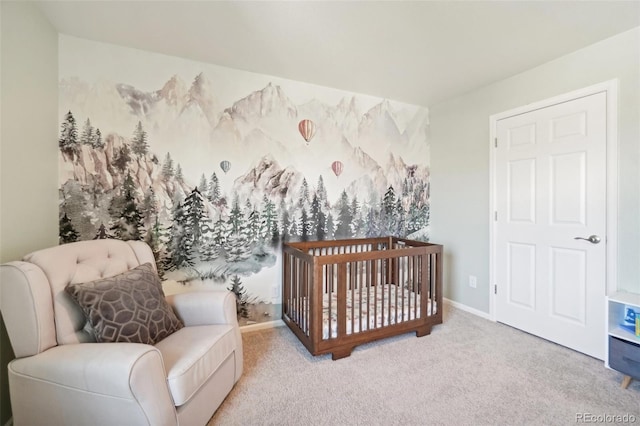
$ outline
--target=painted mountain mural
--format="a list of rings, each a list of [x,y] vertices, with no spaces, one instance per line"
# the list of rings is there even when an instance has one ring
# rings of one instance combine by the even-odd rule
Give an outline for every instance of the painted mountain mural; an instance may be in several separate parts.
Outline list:
[[[429,233],[429,188],[428,115],[426,109],[405,105],[401,112],[389,101],[383,99],[360,112],[358,95],[347,94],[336,104],[331,105],[314,98],[298,105],[290,99],[281,84],[269,82],[226,106],[216,95],[214,79],[199,71],[189,84],[176,75],[168,77],[165,84],[148,92],[125,83],[85,82],[81,76],[63,77],[60,83],[61,116],[59,144],[60,243],[99,238],[140,239],[150,244],[163,278],[188,286],[196,283],[229,288],[236,293],[241,324],[279,319],[281,242],[391,235],[427,240]]]

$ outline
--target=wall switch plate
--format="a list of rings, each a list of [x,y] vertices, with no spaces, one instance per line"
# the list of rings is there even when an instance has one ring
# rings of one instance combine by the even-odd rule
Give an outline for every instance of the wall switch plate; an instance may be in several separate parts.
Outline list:
[[[476,288],[477,286],[477,277],[472,275],[470,275],[469,278],[469,286],[472,288]]]
[[[272,298],[277,298],[279,295],[279,288],[274,286],[273,288],[272,286]]]

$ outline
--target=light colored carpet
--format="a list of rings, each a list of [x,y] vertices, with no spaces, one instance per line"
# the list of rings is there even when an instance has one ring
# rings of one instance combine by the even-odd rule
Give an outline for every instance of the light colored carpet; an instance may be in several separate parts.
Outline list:
[[[630,416],[640,425],[640,381],[633,381],[627,390],[621,389],[622,374],[605,368],[603,362],[501,324],[488,321],[445,304],[444,323],[434,328],[431,335],[420,338],[410,333],[357,347],[349,358],[332,362],[330,355],[313,357],[286,326],[243,334],[245,361],[244,374],[208,425],[513,425],[520,424],[543,425],[565,425],[578,423],[588,415],[601,416],[603,420],[615,420],[614,416]]]

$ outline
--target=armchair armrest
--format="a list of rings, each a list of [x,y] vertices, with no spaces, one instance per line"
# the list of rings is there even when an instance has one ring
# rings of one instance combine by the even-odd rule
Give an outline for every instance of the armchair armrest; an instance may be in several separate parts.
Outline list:
[[[127,343],[83,343],[58,346],[33,356],[14,360],[9,364],[9,378],[12,390],[20,388],[21,392],[12,392],[11,397],[15,424],[108,424],[141,423],[165,425],[176,425],[177,421],[174,405],[167,383],[162,357],[159,351],[151,345]],[[36,411],[30,401],[40,397],[50,401]],[[16,395],[29,395],[28,399]],[[61,406],[68,407],[60,411]]]
[[[195,291],[166,296],[167,301],[174,310],[177,316],[184,322],[185,326],[224,324],[237,325],[236,297],[231,291]]]

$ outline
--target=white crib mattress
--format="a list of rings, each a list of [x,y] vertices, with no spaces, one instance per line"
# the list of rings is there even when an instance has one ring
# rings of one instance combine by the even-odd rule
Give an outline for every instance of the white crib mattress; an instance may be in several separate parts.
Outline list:
[[[362,293],[358,290],[347,291],[346,312],[346,331],[347,335],[382,327],[415,319],[420,317],[420,295],[406,288],[401,288],[392,284],[369,287],[369,293],[363,288]],[[337,337],[338,321],[337,306],[337,293],[333,292],[329,294],[325,294],[323,300],[323,340]],[[436,314],[436,304],[428,300],[427,315]],[[303,298],[301,304],[305,312],[303,316],[307,318],[306,311],[307,307],[306,298]],[[295,317],[295,310],[291,310],[294,317]]]

